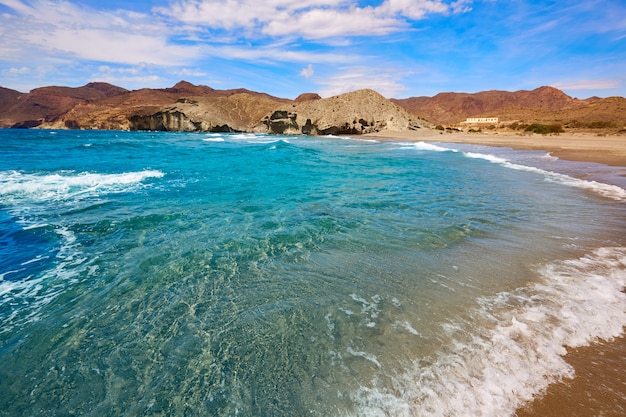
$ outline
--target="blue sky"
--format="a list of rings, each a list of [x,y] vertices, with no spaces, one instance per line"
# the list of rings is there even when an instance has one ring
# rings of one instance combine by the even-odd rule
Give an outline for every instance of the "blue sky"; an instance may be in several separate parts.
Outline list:
[[[105,81],[128,89],[169,87],[182,80],[219,89],[245,88],[291,99],[304,92],[316,92],[325,97],[362,88],[371,88],[390,98],[431,96],[443,91],[472,92],[494,89],[511,91],[532,89],[545,85],[556,86],[575,98],[626,96],[626,2],[622,0],[569,1],[477,0],[442,1],[438,0],[133,0],[27,0],[0,0],[0,86],[25,91],[47,85],[81,86],[91,81]]]

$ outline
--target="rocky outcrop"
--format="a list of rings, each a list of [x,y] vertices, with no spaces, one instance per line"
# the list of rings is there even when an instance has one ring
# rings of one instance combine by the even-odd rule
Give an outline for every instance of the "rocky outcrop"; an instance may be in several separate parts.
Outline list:
[[[372,90],[365,89],[324,99],[310,100],[279,108],[274,110],[263,118],[262,123],[270,134],[298,134],[313,135],[346,134],[363,134],[377,132],[384,130],[400,131],[420,128],[428,123],[408,113],[379,94]]]
[[[173,106],[169,106],[153,113],[139,113],[129,117],[129,130],[181,131],[232,132],[251,132],[263,115],[280,105],[279,101],[260,95],[254,95],[246,93],[242,93],[223,97],[195,97],[179,99]]]
[[[191,132],[203,130],[202,122],[195,122],[191,120],[182,112],[174,109],[159,111],[153,114],[142,115],[140,114],[134,115],[129,118],[129,122],[130,130],[168,131],[174,131]],[[210,131],[211,127],[204,129]]]

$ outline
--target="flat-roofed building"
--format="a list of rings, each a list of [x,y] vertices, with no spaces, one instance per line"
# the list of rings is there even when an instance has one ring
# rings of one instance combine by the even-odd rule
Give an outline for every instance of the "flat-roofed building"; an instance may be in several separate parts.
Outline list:
[[[478,117],[474,118],[467,118],[465,122],[463,123],[469,123],[467,124],[476,123],[498,123],[499,118],[497,117]]]

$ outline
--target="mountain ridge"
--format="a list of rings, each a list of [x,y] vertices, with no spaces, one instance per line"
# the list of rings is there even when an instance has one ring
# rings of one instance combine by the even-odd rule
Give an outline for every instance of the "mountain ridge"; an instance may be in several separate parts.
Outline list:
[[[292,100],[241,88],[220,91],[207,86],[181,81],[169,88],[128,90],[105,82],[92,82],[80,87],[51,86],[36,88],[27,93],[0,87],[0,127],[38,127],[80,129],[120,129],[124,130],[148,128],[196,130],[243,131],[258,131],[317,134],[338,133],[360,134],[385,129],[408,129],[437,124],[458,127],[467,117],[498,117],[501,122],[508,121],[527,123],[557,123],[574,126],[612,126],[618,128],[626,126],[626,99],[620,97],[576,99],[553,87],[544,86],[531,90],[508,91],[491,90],[474,93],[443,92],[431,97],[412,97],[404,99],[388,99],[373,91],[365,89],[328,98],[322,98],[315,93],[304,93]],[[280,114],[291,118],[291,125],[279,127]],[[308,118],[316,127],[303,128]],[[334,115],[329,109],[335,105]]]

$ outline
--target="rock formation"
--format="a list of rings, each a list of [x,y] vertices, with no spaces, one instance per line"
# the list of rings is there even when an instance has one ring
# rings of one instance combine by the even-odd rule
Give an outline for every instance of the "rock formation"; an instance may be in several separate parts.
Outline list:
[[[341,134],[363,134],[387,130],[401,131],[420,128],[427,123],[410,114],[374,91],[365,89],[324,99],[307,100],[287,106],[283,106],[274,110],[263,118],[262,124],[266,126],[268,134],[295,134],[318,135]]]
[[[173,106],[169,106],[153,113],[136,114],[129,117],[129,129],[134,130],[183,131],[230,132],[250,132],[258,122],[264,114],[281,105],[280,101],[260,95],[254,95],[247,93],[242,93],[223,97],[195,97],[179,99]]]

